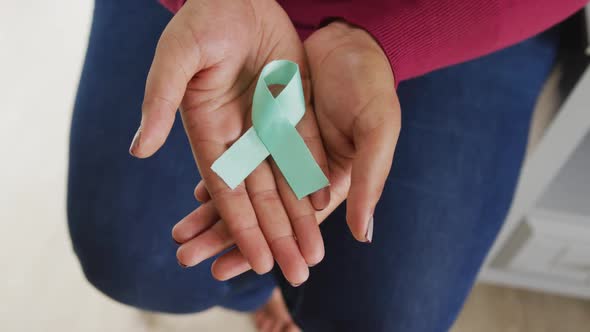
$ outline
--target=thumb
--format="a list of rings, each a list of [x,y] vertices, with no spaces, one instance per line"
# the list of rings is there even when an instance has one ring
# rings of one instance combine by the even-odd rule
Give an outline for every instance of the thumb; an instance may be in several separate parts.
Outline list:
[[[143,103],[141,123],[132,142],[128,153],[139,158],[145,158],[154,154],[164,143],[174,123],[175,115],[185,93],[188,82],[201,68],[202,56],[200,49],[189,29],[184,29],[182,9],[172,20],[164,31],[158,43],[153,61],[147,78]]]
[[[347,222],[354,237],[360,242],[371,242],[373,230],[373,215],[375,207],[380,197],[391,167],[394,152],[401,126],[400,107],[394,91],[379,95],[370,102],[356,118],[353,127],[353,136],[356,152],[352,165],[351,185],[347,201]]]

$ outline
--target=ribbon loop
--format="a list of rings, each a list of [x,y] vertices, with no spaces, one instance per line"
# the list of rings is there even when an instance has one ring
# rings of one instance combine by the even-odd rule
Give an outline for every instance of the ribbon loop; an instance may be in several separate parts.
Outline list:
[[[212,168],[226,183],[232,190],[240,183],[262,162],[271,155],[281,172],[296,195],[300,199],[328,185],[328,181],[307,147],[303,139],[298,133],[295,127],[305,113],[305,102],[299,69],[296,63],[285,60],[277,60],[269,63],[262,70],[255,89],[252,107],[252,119],[253,127],[248,129],[228,150],[213,163]],[[280,94],[275,98],[268,87],[275,84],[286,85]]]

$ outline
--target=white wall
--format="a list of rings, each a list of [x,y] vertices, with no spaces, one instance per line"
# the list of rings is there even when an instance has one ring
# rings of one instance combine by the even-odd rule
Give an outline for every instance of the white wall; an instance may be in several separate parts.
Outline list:
[[[249,331],[249,317],[216,309],[200,315],[179,316],[146,314],[111,301],[90,286],[85,280],[71,248],[67,232],[65,206],[68,138],[71,114],[89,32],[93,0],[0,0],[0,331],[57,331],[61,332],[116,331],[132,332],[139,331]]]

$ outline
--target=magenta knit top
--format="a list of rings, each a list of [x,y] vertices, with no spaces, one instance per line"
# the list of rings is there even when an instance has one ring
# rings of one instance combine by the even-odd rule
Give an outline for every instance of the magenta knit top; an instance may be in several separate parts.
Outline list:
[[[382,46],[391,64],[395,77],[396,83],[427,73],[436,69],[458,63],[478,57],[521,41],[542,31],[563,20],[584,6],[588,0],[278,0],[290,17],[301,36],[305,38],[321,25],[326,19],[340,18],[366,29]],[[159,0],[165,7],[174,12],[178,11],[186,0]]]

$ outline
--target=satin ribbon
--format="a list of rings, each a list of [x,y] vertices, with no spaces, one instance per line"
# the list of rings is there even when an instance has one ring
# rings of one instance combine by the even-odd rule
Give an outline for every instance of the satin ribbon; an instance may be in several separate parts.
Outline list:
[[[299,69],[296,63],[285,60],[278,60],[268,63],[262,70],[254,92],[252,108],[252,126],[222,155],[212,164],[212,170],[221,177],[232,190],[240,183],[262,162],[270,155],[282,173],[298,199],[302,198],[328,185],[328,180],[315,160],[295,127],[305,113],[305,102]],[[286,85],[280,94],[274,97],[269,89],[269,85]]]

